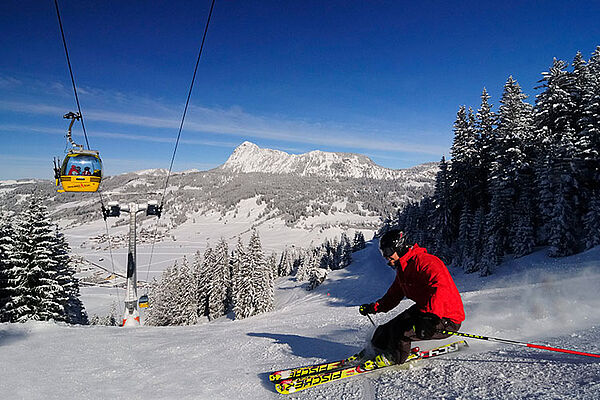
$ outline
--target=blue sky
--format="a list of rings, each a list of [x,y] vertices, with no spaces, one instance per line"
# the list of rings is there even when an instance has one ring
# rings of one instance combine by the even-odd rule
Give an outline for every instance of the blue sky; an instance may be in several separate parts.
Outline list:
[[[316,150],[364,153],[380,165],[391,168],[403,168],[447,157],[452,140],[452,125],[459,105],[478,107],[482,88],[487,87],[496,110],[504,81],[512,74],[534,102],[536,83],[555,57],[570,61],[579,49],[587,60],[600,41],[600,2],[524,1],[486,2],[410,1],[217,0],[175,164],[173,170],[206,169],[222,164],[237,145],[247,140],[262,146],[297,153]],[[107,175],[150,168],[168,168],[211,0],[145,1],[116,2],[60,0],[62,17],[91,147],[100,151]],[[52,178],[51,157],[64,155],[67,122],[61,116],[76,109],[52,0],[8,0],[0,3],[0,30],[2,57],[0,64],[0,179]],[[83,142],[80,126],[74,130],[76,142]]]

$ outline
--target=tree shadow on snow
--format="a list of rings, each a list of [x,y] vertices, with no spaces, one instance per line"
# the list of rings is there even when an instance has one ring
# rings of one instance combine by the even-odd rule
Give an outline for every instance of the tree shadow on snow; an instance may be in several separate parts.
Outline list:
[[[344,357],[348,356],[358,351],[356,347],[351,346],[340,343],[318,338],[306,337],[298,335],[290,334],[256,333],[249,332],[247,336],[267,338],[273,340],[278,344],[285,344],[289,346],[293,355],[305,358],[319,358],[332,361]],[[274,383],[269,381],[269,376],[272,371],[257,374],[265,388],[275,392]],[[310,361],[296,365],[282,365],[281,368],[309,365]]]
[[[313,357],[333,360],[350,355],[357,351],[356,347],[351,346],[341,343],[319,338],[308,337],[292,334],[255,333],[250,332],[247,336],[258,337],[262,337],[272,339],[279,344],[287,344],[290,348],[293,355],[305,358]]]
[[[7,345],[9,345],[19,340],[24,340],[27,335],[25,332],[17,331],[19,332],[4,330],[0,330],[0,347]]]

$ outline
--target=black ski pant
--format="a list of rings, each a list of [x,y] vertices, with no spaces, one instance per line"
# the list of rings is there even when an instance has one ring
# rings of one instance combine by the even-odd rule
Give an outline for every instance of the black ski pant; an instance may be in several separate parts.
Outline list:
[[[371,342],[375,347],[384,351],[386,355],[392,358],[394,362],[400,364],[405,362],[411,351],[411,342],[423,340],[416,336],[414,329],[416,319],[419,312],[417,307],[414,305],[385,324],[378,326],[373,335]],[[442,318],[440,323],[436,326],[436,330],[458,331],[461,325],[453,322],[446,318]],[[451,335],[436,332],[431,339],[444,339]]]

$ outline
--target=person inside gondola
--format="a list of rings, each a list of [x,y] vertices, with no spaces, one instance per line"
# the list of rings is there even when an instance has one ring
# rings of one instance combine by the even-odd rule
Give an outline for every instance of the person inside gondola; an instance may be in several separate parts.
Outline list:
[[[87,176],[91,176],[91,174],[90,167],[85,167],[83,172],[82,175]]]
[[[79,175],[79,167],[75,166],[77,165],[72,165],[68,173],[68,175]]]

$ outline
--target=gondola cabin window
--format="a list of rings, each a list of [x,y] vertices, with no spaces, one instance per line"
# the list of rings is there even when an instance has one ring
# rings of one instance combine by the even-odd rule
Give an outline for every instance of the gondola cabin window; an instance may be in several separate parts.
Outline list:
[[[73,175],[86,176],[94,176],[101,177],[101,172],[102,166],[99,158],[89,155],[77,155],[73,156],[68,156],[65,161],[66,161],[62,175],[73,176]]]

